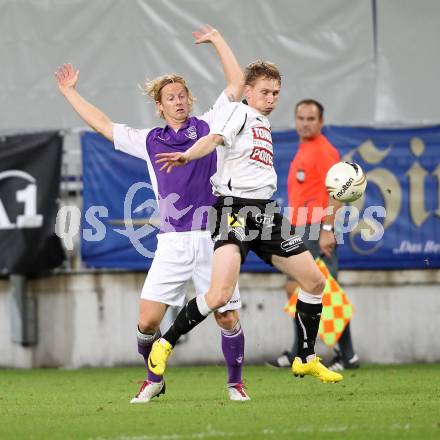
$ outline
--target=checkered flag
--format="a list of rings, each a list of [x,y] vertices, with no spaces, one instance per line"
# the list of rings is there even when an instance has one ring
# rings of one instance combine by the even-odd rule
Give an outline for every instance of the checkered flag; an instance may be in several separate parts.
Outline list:
[[[326,278],[326,284],[324,289],[322,302],[323,306],[318,334],[325,344],[331,348],[337,343],[346,326],[352,318],[354,311],[354,307],[350,302],[345,292],[339,284],[330,273],[325,263],[320,258],[316,258],[316,262],[320,270]],[[284,309],[290,316],[294,317],[296,312],[296,305],[298,297],[297,291],[292,294]]]

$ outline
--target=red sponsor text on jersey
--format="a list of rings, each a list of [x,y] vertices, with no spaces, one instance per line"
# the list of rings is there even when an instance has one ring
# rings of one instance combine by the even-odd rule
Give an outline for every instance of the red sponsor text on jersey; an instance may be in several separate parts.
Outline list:
[[[270,143],[272,145],[271,131],[268,128],[264,127],[253,127],[252,129],[254,141],[256,139],[263,140]]]
[[[269,166],[272,167],[273,165],[273,153],[269,150],[265,148],[257,146],[254,146],[253,150],[250,157],[251,160],[254,160]]]

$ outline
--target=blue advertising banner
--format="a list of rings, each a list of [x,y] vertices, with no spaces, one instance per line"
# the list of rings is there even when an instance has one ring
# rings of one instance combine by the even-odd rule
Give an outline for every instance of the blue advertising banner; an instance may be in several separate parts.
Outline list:
[[[343,225],[342,243],[338,248],[341,269],[379,269],[440,268],[440,126],[414,129],[376,129],[361,127],[339,127],[329,126],[324,128],[324,133],[340,152],[343,159],[359,163],[367,175],[368,184],[365,196],[352,205],[359,213],[359,221]],[[148,268],[155,250],[157,227],[157,207],[151,202],[154,198],[146,168],[145,162],[116,151],[110,143],[97,134],[87,133],[82,135],[84,190],[84,211],[82,227],[82,256],[87,265],[94,267],[106,267],[140,269]],[[278,174],[278,190],[274,197],[283,208],[287,205],[286,181],[290,163],[297,150],[298,140],[295,131],[273,132],[275,168]],[[274,270],[257,258],[255,254],[250,254],[241,270],[246,271],[269,271]],[[381,213],[385,207],[386,215],[382,218]]]
[[[358,228],[349,233],[346,246],[342,246],[340,254],[343,267],[350,268],[440,268],[440,126],[426,128],[391,130],[378,129],[329,127],[328,134],[331,141],[345,153],[345,158],[358,162],[366,172],[368,183],[365,200],[355,203],[362,215],[369,206],[382,205],[386,208],[386,218],[382,221],[385,233],[380,241],[367,242],[361,239]]]
[[[362,127],[343,127],[327,126],[323,132],[334,146],[339,150],[343,159],[356,162],[363,168],[368,180],[368,186],[364,197],[352,204],[359,212],[359,222],[355,228],[342,236],[343,243],[338,248],[341,269],[379,269],[440,268],[440,126],[411,129],[378,129]],[[281,206],[287,205],[286,180],[289,167],[298,145],[298,139],[294,131],[279,133],[273,133],[275,164],[278,175],[278,189],[276,196]],[[383,225],[383,236],[378,240],[380,234],[370,237],[368,225],[363,221],[369,212],[376,210],[372,207],[385,208],[386,214],[385,218],[376,217],[376,221]]]
[[[138,270],[149,268],[157,245],[158,219],[154,193],[148,175],[146,162],[115,150],[113,144],[97,133],[86,132],[81,135],[83,170],[83,209],[81,227],[81,252],[83,261],[90,267],[103,268],[122,268]]]

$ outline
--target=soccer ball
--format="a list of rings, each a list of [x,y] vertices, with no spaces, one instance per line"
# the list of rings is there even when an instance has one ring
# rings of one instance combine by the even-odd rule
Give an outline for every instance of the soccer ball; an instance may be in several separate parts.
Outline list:
[[[339,162],[332,166],[327,173],[325,182],[327,190],[331,197],[341,202],[353,202],[360,198],[365,191],[367,184],[367,179],[361,168],[358,164],[350,162]]]

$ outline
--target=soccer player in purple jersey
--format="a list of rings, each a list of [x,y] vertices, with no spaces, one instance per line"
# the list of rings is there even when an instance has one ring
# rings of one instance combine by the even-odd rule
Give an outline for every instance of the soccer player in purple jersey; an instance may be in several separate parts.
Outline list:
[[[190,117],[193,98],[183,77],[175,74],[162,76],[145,84],[144,92],[155,101],[157,113],[166,121],[165,127],[140,130],[112,122],[109,117],[84,99],[76,89],[79,73],[70,63],[62,65],[55,74],[60,91],[75,110],[89,126],[114,143],[116,149],[145,160],[158,203],[161,222],[156,253],[141,293],[139,321],[137,331],[138,351],[144,358],[148,376],[131,403],[147,402],[165,392],[165,383],[162,375],[156,375],[149,369],[147,361],[153,342],[160,337],[159,327],[168,306],[183,306],[185,302],[185,290],[187,282],[192,278],[198,295],[203,293],[208,289],[210,281],[213,244],[207,226],[206,207],[210,207],[217,200],[212,194],[210,178],[216,171],[216,152],[212,153],[186,167],[180,168],[180,172],[172,175],[160,170],[154,159],[156,154],[166,152],[185,152],[200,138],[209,134],[210,125],[219,109],[231,101],[240,100],[244,85],[243,73],[232,51],[219,32],[210,26],[206,26],[199,31],[193,33],[196,43],[211,43],[216,49],[224,71],[227,86],[211,109],[200,117]],[[225,306],[216,311],[215,318],[221,329],[222,349],[228,369],[227,388],[230,400],[242,401],[250,400],[242,384],[242,369],[244,354],[244,337],[237,310],[242,306],[237,286],[236,286],[233,295]]]

